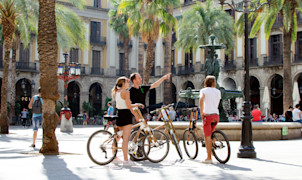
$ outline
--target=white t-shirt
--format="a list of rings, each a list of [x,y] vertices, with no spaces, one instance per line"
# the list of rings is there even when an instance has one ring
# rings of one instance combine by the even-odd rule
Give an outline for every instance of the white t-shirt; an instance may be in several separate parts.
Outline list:
[[[203,112],[206,114],[219,114],[219,112],[218,108],[221,97],[221,92],[216,88],[211,87],[207,87],[200,90],[200,98],[202,93],[205,95],[203,107]]]
[[[294,121],[299,120],[300,120],[300,111],[302,110],[300,110],[296,108],[295,108],[292,113],[293,113],[293,119]]]

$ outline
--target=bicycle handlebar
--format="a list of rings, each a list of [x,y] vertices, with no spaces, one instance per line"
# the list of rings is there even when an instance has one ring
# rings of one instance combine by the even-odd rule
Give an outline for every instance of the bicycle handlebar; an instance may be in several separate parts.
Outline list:
[[[155,114],[157,112],[161,111],[163,109],[168,108],[175,105],[173,104],[175,103],[170,103],[172,104],[169,104],[160,108],[157,109],[150,112],[150,114]]]

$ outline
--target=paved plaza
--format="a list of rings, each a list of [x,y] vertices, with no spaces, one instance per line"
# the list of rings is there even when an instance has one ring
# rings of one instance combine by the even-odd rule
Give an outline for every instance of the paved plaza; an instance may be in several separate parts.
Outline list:
[[[180,160],[177,154],[175,147],[171,144],[169,153],[166,159],[160,163],[155,164],[148,161],[140,162],[135,162],[134,166],[123,167],[122,164],[111,164],[104,166],[95,165],[89,158],[86,149],[86,144],[89,136],[95,131],[104,127],[91,126],[85,127],[75,125],[73,133],[61,133],[58,127],[56,133],[59,144],[59,149],[62,154],[57,156],[51,155],[45,156],[38,153],[42,143],[42,129],[39,129],[37,143],[35,149],[29,147],[32,141],[32,129],[24,129],[19,126],[10,126],[10,134],[6,135],[0,135],[0,180],[15,180],[19,179],[26,180],[76,180],[83,179],[87,180],[100,179],[120,180],[133,179],[175,180],[212,179],[296,179],[294,180],[302,179],[302,139],[294,140],[272,141],[256,141],[254,144],[257,155],[257,159],[241,159],[237,158],[238,148],[241,142],[235,141],[231,141],[231,158],[227,164],[220,164],[215,160],[213,165],[202,164],[200,161],[206,157],[205,148],[200,149],[199,154],[196,160],[189,160],[184,151],[182,143],[181,145],[184,155],[184,160]],[[122,152],[118,152],[118,156],[122,159]]]

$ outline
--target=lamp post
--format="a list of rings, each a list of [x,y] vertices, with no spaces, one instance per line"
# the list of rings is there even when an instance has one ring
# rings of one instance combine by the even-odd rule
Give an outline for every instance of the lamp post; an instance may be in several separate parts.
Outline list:
[[[252,128],[250,111],[251,109],[250,95],[249,92],[250,88],[249,67],[249,50],[248,45],[249,41],[248,36],[249,38],[248,18],[248,14],[251,12],[255,12],[259,10],[263,5],[270,5],[272,2],[272,0],[268,0],[264,3],[260,3],[260,0],[256,2],[251,0],[243,0],[242,2],[236,3],[232,0],[231,1],[231,3],[225,2],[228,0],[219,0],[221,6],[225,5],[225,4],[229,6],[235,11],[244,13],[244,23],[245,29],[244,33],[245,43],[245,67],[244,88],[244,92],[245,100],[243,103],[243,110],[242,125],[241,144],[239,148],[239,152],[237,153],[237,157],[240,158],[256,158],[256,154],[255,149],[252,142]]]
[[[34,94],[35,85],[35,81],[33,79],[31,83],[32,90],[32,94]]]
[[[68,109],[67,99],[67,95],[68,81],[79,78],[81,73],[81,65],[79,64],[73,63],[71,62],[68,66],[67,61],[68,53],[63,53],[65,61],[64,63],[59,63],[57,72],[58,74],[58,78],[64,81],[64,107],[61,109],[62,111],[60,115],[61,121],[61,132],[73,132],[73,126],[71,116],[72,118],[72,114],[71,112],[69,107]]]

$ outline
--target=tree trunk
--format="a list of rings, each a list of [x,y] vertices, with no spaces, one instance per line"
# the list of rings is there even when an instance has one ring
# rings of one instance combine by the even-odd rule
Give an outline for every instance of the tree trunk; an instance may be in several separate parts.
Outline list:
[[[2,81],[1,98],[1,105],[0,126],[0,133],[3,134],[8,134],[9,132],[8,120],[7,111],[7,98],[8,78],[9,60],[10,52],[12,45],[13,35],[15,31],[15,26],[10,23],[15,21],[15,14],[11,12],[8,10],[7,14],[10,14],[9,17],[2,16],[1,20],[2,26],[2,31],[4,39],[5,45],[5,52],[3,68],[3,77]],[[9,22],[8,18],[9,19],[11,20]]]
[[[129,40],[127,37],[124,41],[124,47],[125,57],[125,61],[124,66],[125,66],[124,68],[125,72],[125,76],[128,77],[129,77]]]
[[[58,142],[56,138],[55,131],[58,124],[59,118],[55,111],[55,101],[59,99],[58,87],[57,68],[57,56],[58,52],[57,37],[56,18],[55,13],[55,0],[39,0],[39,15],[38,38],[38,49],[40,65],[40,77],[41,95],[43,99],[43,126],[42,124],[43,132],[43,144],[40,153],[47,154],[58,154],[59,151],[58,146]]]
[[[164,64],[165,74],[170,73],[171,73],[171,63],[172,57],[171,59],[172,43],[172,24],[170,24],[170,30],[168,34],[167,35],[165,42],[165,55]],[[169,80],[164,81],[164,104],[168,104],[172,103],[173,99],[172,88],[172,83],[171,79]],[[169,13],[173,14],[173,8],[169,7],[171,8],[168,8]]]
[[[142,83],[146,84],[149,84],[149,80],[150,74],[154,65],[154,40],[152,38],[148,38],[147,51],[146,61],[146,65],[144,71],[144,78],[143,76],[144,82]]]
[[[16,68],[16,55],[17,43],[18,42],[14,41],[12,50],[12,61],[11,78],[11,87],[10,91],[11,99],[11,104],[10,116],[9,118],[11,124],[12,120],[12,119],[14,115],[15,111],[15,84]]]
[[[141,75],[143,75],[143,71],[144,65],[143,67],[144,59],[144,43],[140,34],[139,39],[139,50],[138,65],[138,73]]]
[[[291,61],[290,57],[291,55],[291,40],[292,28],[288,31],[290,32],[286,32],[285,28],[283,27],[283,70],[284,75],[283,76],[283,110],[289,109],[288,108],[289,106],[293,104],[292,93],[293,93],[292,80]]]

